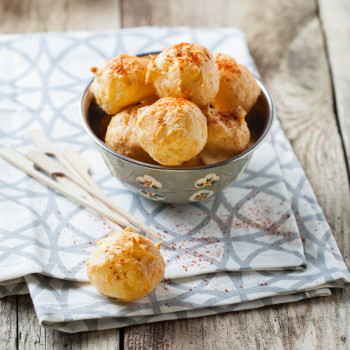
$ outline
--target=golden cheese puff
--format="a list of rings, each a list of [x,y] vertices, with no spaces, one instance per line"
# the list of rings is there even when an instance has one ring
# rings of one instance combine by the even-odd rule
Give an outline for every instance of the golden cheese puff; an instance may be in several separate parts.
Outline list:
[[[153,86],[146,84],[145,79],[149,58],[145,57],[130,56],[125,54],[121,54],[106,63],[103,68],[99,69],[92,66],[91,71],[95,74],[95,78],[91,86],[92,91],[100,108],[110,115],[114,115],[125,107],[136,103],[154,94]]]
[[[143,297],[153,290],[160,282],[163,279],[165,271],[165,262],[159,250],[161,243],[154,245],[149,239],[132,232],[128,228],[121,232],[114,232],[109,236],[97,242],[95,250],[89,258],[87,264],[87,276],[91,283],[98,289],[101,294],[125,301],[131,301]]]
[[[179,166],[191,159],[201,152],[205,145],[207,140],[207,122],[206,118],[200,109],[193,103],[185,99],[166,97],[168,98],[162,98],[153,104],[139,109],[138,114],[137,131],[141,147],[156,161],[162,165],[169,166]]]
[[[155,163],[153,159],[145,152],[141,146],[136,132],[137,112],[142,105],[138,106],[134,106],[126,108],[112,117],[107,129],[105,140],[106,145],[116,152],[120,154],[139,161],[149,163]]]
[[[208,128],[208,138],[207,143],[203,150],[199,155],[205,165],[216,163],[230,158],[244,151],[249,147],[250,133],[245,119],[246,113],[241,107],[239,107],[229,112],[221,112],[216,109],[211,107],[207,112]]]
[[[152,57],[148,67],[148,72],[146,78],[148,82],[152,82],[156,92],[159,97],[175,97],[188,99],[201,107],[209,103],[217,94],[219,87],[219,76],[217,72],[212,54],[203,46],[191,43],[180,43],[169,47],[163,50],[158,56]]]
[[[237,63],[234,58],[233,58],[228,55],[220,54],[215,54],[215,63],[220,76],[220,82],[219,91],[215,98],[211,101],[211,105],[219,110],[224,112],[232,110],[240,106],[248,113],[256,102],[261,92],[261,90],[256,81],[253,75],[246,66]]]

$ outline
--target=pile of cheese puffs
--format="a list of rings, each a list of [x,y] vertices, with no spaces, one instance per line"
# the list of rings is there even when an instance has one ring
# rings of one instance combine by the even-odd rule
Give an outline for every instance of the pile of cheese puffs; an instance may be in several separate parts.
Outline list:
[[[91,68],[95,78],[90,88],[99,107],[108,114],[113,116],[108,126],[104,142],[115,152],[142,162],[174,167],[195,167],[212,164],[231,158],[248,149],[251,135],[244,117],[256,103],[261,91],[252,73],[244,65],[238,64],[234,58],[220,53],[214,55],[201,45],[190,43],[181,43],[167,47],[160,54],[141,57],[122,54],[109,61],[101,68]]]

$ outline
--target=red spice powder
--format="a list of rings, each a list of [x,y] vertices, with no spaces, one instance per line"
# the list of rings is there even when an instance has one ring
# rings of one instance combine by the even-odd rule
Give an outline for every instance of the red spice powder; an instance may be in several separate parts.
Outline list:
[[[224,56],[225,55],[217,54],[215,58],[215,63],[218,70],[227,71],[240,76],[242,72],[237,63],[235,59],[229,59]]]
[[[175,45],[172,47],[176,50],[175,55],[177,59],[185,62],[189,62],[193,63],[197,65],[200,65],[201,61],[202,61],[201,56],[196,50],[194,44],[188,43],[180,43]],[[195,50],[190,50],[193,49]]]

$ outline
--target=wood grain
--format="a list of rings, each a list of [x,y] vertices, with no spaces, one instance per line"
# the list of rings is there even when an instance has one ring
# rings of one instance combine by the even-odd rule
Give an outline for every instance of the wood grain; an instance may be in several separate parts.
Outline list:
[[[263,32],[253,25],[246,29],[249,45],[262,75],[272,94],[276,103],[277,113],[287,136],[292,143],[294,149],[309,179],[344,256],[349,256],[350,240],[350,192],[341,137],[338,130],[337,119],[334,112],[332,82],[320,22],[317,16],[317,4],[310,6],[311,2],[299,3],[295,1],[289,2],[283,11],[280,7],[275,15],[260,16],[260,23],[263,27],[272,26],[276,30]],[[266,46],[274,53],[266,58]],[[301,25],[294,24],[298,17]],[[255,16],[253,7],[250,16]],[[274,44],[283,48],[273,48]],[[294,13],[292,7],[298,9]],[[305,11],[300,12],[303,6]],[[346,261],[349,267],[348,258]]]
[[[46,343],[45,338],[45,334],[46,330],[40,326],[33,307],[32,301],[29,295],[22,295],[17,297],[18,309],[18,349],[29,349],[34,350],[41,349],[45,349]]]
[[[341,137],[339,133],[335,111],[337,112],[346,150],[349,157],[349,122],[346,114],[349,104],[349,76],[343,74],[345,69],[349,74],[349,38],[348,3],[343,0],[332,1],[320,0],[318,5],[316,1],[288,0],[277,1],[269,0],[262,3],[257,0],[246,1],[232,0],[177,0],[114,1],[24,0],[0,1],[0,11],[3,19],[0,23],[0,33],[44,31],[85,30],[91,29],[99,30],[142,25],[189,26],[236,26],[245,31],[250,49],[262,76],[274,96],[280,121],[304,168],[336,237],[339,246],[344,256],[350,256],[350,205],[349,186]],[[350,295],[348,290],[335,291],[332,297],[317,299],[247,311],[194,319],[163,322],[125,328],[123,346],[127,349],[286,349],[348,349],[350,345]],[[18,320],[16,298],[6,298],[0,301],[0,348],[15,348],[24,349],[86,348],[90,349],[119,348],[119,330],[68,334],[46,329],[39,326],[30,298],[21,295],[18,299]],[[334,84],[336,100],[333,100],[332,80]],[[327,52],[330,58],[331,68],[328,61]]]
[[[175,1],[145,0],[141,2],[134,0],[123,0],[121,5],[122,13],[122,27],[132,27],[141,25],[176,26],[208,27],[229,26],[235,23],[235,26],[240,26],[246,18],[245,12],[247,8],[243,1],[217,0],[214,2],[211,0],[192,0],[194,1],[180,0]]]
[[[0,300],[0,349],[15,349],[17,345],[17,306],[16,297],[7,297]]]
[[[260,49],[253,46],[255,42],[263,40],[263,35],[258,32],[253,34],[252,47],[257,54],[257,61],[264,80],[268,85],[275,99],[277,111],[287,136],[290,140],[324,210],[329,222],[336,224],[339,220],[338,216],[342,217],[349,223],[349,188],[341,139],[338,130],[332,96],[332,87],[328,64],[319,20],[315,16],[300,29],[297,35],[291,40],[278,61],[275,65],[263,59],[259,59],[261,54]],[[272,35],[265,35],[265,40],[272,42],[276,40]],[[346,233],[349,233],[349,226],[345,224]]]
[[[120,2],[116,0],[103,0],[99,1],[85,0],[80,1],[58,0],[16,0],[12,1],[0,1],[0,11],[2,18],[0,25],[0,33],[13,33],[78,30],[103,30],[118,29],[121,23]],[[74,349],[119,349],[119,330],[117,329],[107,331],[72,334],[68,334],[40,327],[30,296],[18,296],[17,300],[18,304],[18,316],[17,317],[16,297],[0,300],[0,322],[0,349],[15,349],[18,341],[18,349],[61,349],[65,348]]]
[[[345,335],[338,337],[341,332],[337,331],[336,335],[332,333],[332,329],[327,330],[327,343],[322,332],[326,330],[322,328],[323,318],[327,319],[328,323],[335,322],[340,325],[341,321],[339,315],[327,314],[321,314],[310,316],[315,308],[323,312],[328,312],[329,298],[320,298],[311,302],[307,300],[296,303],[267,307],[259,309],[186,320],[172,321],[140,326],[129,337],[129,329],[126,327],[125,349],[174,349],[193,350],[204,349],[208,350],[221,349],[267,349],[271,350],[290,349],[348,349],[347,324],[341,325],[341,330]],[[335,308],[336,302],[331,301],[332,307]]]
[[[115,350],[119,349],[119,330],[115,329],[103,331],[86,332],[71,334],[61,332],[54,330],[41,327],[35,313],[34,307],[31,299],[29,295],[17,296],[18,304],[18,350],[34,350],[53,349],[57,350],[66,349],[76,350],[80,349],[93,350],[98,350],[102,349],[111,350]],[[10,340],[16,340],[16,336],[12,332]],[[16,334],[17,323],[15,316],[15,327],[14,331]],[[0,349],[6,349],[2,345],[0,338]],[[12,347],[7,348],[12,350]],[[0,323],[2,319],[0,316]]]
[[[77,1],[63,0],[13,0],[9,1],[3,0],[0,3],[1,22],[0,27],[0,33],[20,33],[37,32],[79,30],[110,30],[120,28],[121,20],[120,4],[119,0],[101,0],[97,1],[91,0],[81,0]]]
[[[193,1],[189,2],[182,0],[176,2],[176,8],[167,2],[161,3],[154,0],[146,3],[144,8],[139,7],[138,11],[144,14],[143,25],[161,25],[217,26],[235,26],[244,30],[252,53],[263,79],[273,94],[282,125],[294,148],[305,170],[335,235],[344,256],[349,256],[350,204],[349,189],[343,151],[333,104],[332,86],[322,30],[319,19],[317,3],[313,1],[265,1],[263,11],[259,1]],[[157,347],[171,349],[214,349],[218,348],[267,349],[345,349],[349,347],[350,312],[349,307],[349,291],[336,291],[332,297],[253,310],[191,320],[171,321],[159,324],[130,327],[125,329],[124,349]],[[133,1],[123,2],[123,26],[135,26],[137,18],[132,13]],[[169,339],[169,346],[164,346],[165,339]]]
[[[332,74],[336,105],[337,114],[341,133],[343,138],[348,164],[348,171],[350,177],[350,120],[349,116],[350,108],[350,45],[349,41],[350,35],[350,2],[346,0],[336,0],[331,2],[326,0],[319,0],[319,9],[320,17],[324,30],[327,46],[330,65]]]

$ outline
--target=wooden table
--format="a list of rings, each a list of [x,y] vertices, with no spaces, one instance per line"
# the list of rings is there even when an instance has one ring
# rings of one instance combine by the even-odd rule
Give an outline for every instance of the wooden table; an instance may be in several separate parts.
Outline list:
[[[258,0],[166,0],[102,0],[98,1],[88,0],[0,0],[0,33],[82,30],[99,30],[146,25],[174,26],[239,27],[246,33],[249,46],[264,81],[268,86],[276,102],[278,115],[300,161],[304,168],[349,267],[350,245],[350,202],[349,179],[350,145],[350,78],[350,2],[346,0],[268,0],[263,2]],[[336,290],[331,297],[314,299],[293,303],[188,320],[170,321],[96,332],[68,334],[39,327],[30,296],[7,297],[0,301],[0,349],[159,349],[317,349],[350,349],[350,290]]]

